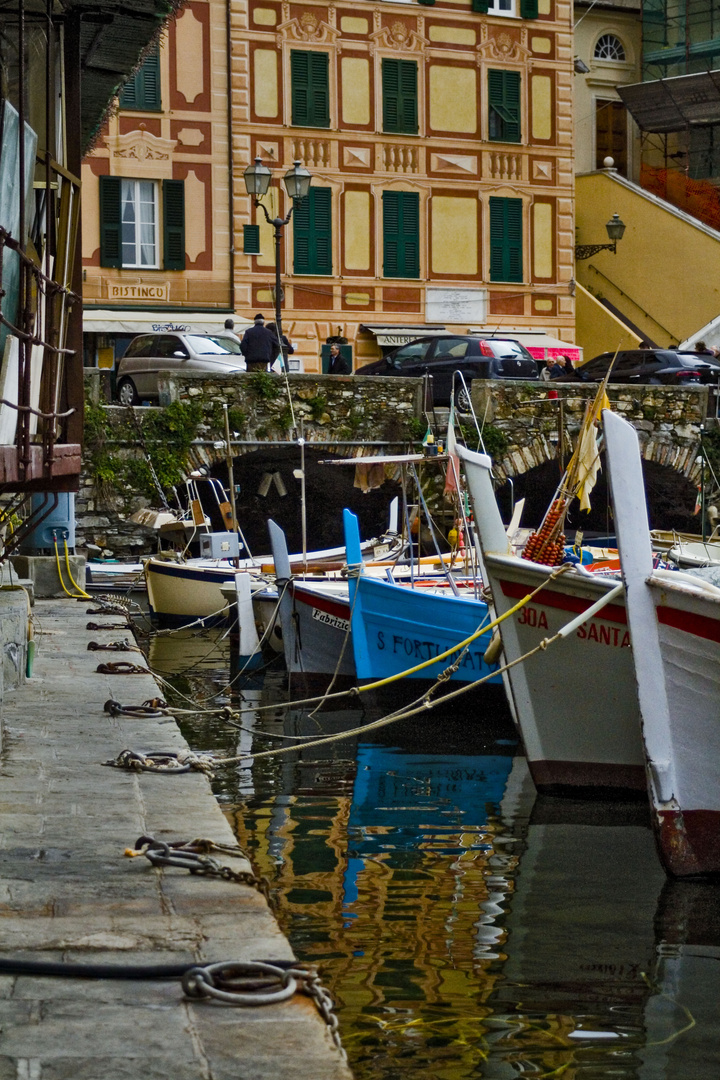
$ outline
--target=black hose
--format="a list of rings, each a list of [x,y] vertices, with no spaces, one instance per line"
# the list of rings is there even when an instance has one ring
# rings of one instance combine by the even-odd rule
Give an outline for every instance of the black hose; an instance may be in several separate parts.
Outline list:
[[[182,977],[189,970],[207,965],[196,961],[183,963],[138,965],[124,964],[71,963],[0,958],[0,975],[7,975],[99,979],[122,980],[156,980]],[[297,966],[297,960],[274,960],[261,961],[285,969]]]

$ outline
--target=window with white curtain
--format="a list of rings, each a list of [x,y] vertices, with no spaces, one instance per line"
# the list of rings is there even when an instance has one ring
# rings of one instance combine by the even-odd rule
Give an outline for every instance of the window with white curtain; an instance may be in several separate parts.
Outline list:
[[[122,267],[159,268],[158,184],[152,181],[134,180],[123,180],[121,186],[121,224],[122,246]]]

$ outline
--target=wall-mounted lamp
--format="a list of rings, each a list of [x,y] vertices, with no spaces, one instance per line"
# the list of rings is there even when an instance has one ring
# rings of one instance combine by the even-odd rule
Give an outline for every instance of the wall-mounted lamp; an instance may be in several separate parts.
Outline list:
[[[622,239],[626,226],[622,221],[616,212],[605,226],[609,239],[613,242],[608,244],[582,245],[575,246],[575,257],[576,261],[584,260],[603,250],[609,250],[616,254],[616,246],[618,241]]]

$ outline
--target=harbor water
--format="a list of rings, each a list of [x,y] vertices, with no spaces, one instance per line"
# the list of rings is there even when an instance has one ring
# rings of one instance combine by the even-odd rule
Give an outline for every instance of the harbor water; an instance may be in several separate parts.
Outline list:
[[[291,746],[290,752],[225,767],[216,775],[215,792],[241,843],[273,890],[278,918],[299,959],[317,964],[336,1003],[343,1041],[357,1080],[508,1080],[521,1076],[578,1080],[701,1080],[720,1077],[720,884],[667,881],[657,859],[644,801],[603,803],[537,796],[502,695],[478,691],[412,719],[304,750],[294,747],[297,736],[325,736],[364,727],[398,703],[348,699],[317,711],[289,702],[284,670],[272,668],[231,684],[229,647],[220,630],[156,638],[149,647],[150,664],[183,696],[245,709],[239,729],[212,715],[187,716],[180,724],[192,749],[217,751],[226,756]]]

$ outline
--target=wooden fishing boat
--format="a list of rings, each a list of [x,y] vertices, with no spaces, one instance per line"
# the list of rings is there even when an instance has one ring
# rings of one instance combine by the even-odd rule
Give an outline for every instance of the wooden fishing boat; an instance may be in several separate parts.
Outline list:
[[[355,667],[352,648],[350,644],[350,609],[348,584],[346,580],[307,581],[292,575],[284,531],[271,519],[268,525],[275,569],[281,635],[286,665],[289,674],[355,677]]]
[[[412,668],[442,653],[475,634],[481,626],[489,621],[488,605],[465,590],[464,596],[452,578],[437,576],[403,584],[371,576],[363,569],[357,516],[345,509],[344,521],[349,579],[349,606],[352,634],[352,646],[357,677],[361,680],[379,680]],[[469,645],[460,655],[459,668],[450,675],[455,682],[472,682],[491,674],[497,664],[490,666],[485,662],[485,652],[490,642],[489,633]],[[412,673],[408,679],[434,681],[457,657],[448,658]],[[501,676],[495,675],[491,681],[501,685]]]
[[[634,641],[643,643],[633,652],[649,790],[657,843],[666,871],[677,877],[720,873],[720,724],[717,719],[720,702],[720,588],[689,574],[654,571],[639,446],[635,429],[620,417],[606,411],[604,428],[616,525],[627,598],[627,616]]]
[[[616,578],[594,575],[578,565],[551,579],[555,567],[523,559],[512,552],[497,505],[492,484],[492,463],[489,457],[457,445],[457,453],[464,467],[483,559],[483,576],[491,590],[490,608],[494,617],[504,614],[529,593],[540,590],[531,602],[501,624],[504,662],[517,661],[585,612],[590,614],[570,634],[509,669],[503,677],[522,736],[533,780],[539,790],[567,789],[645,791],[644,764],[630,636],[624,599]],[[599,601],[606,604],[594,614],[590,611]]]

